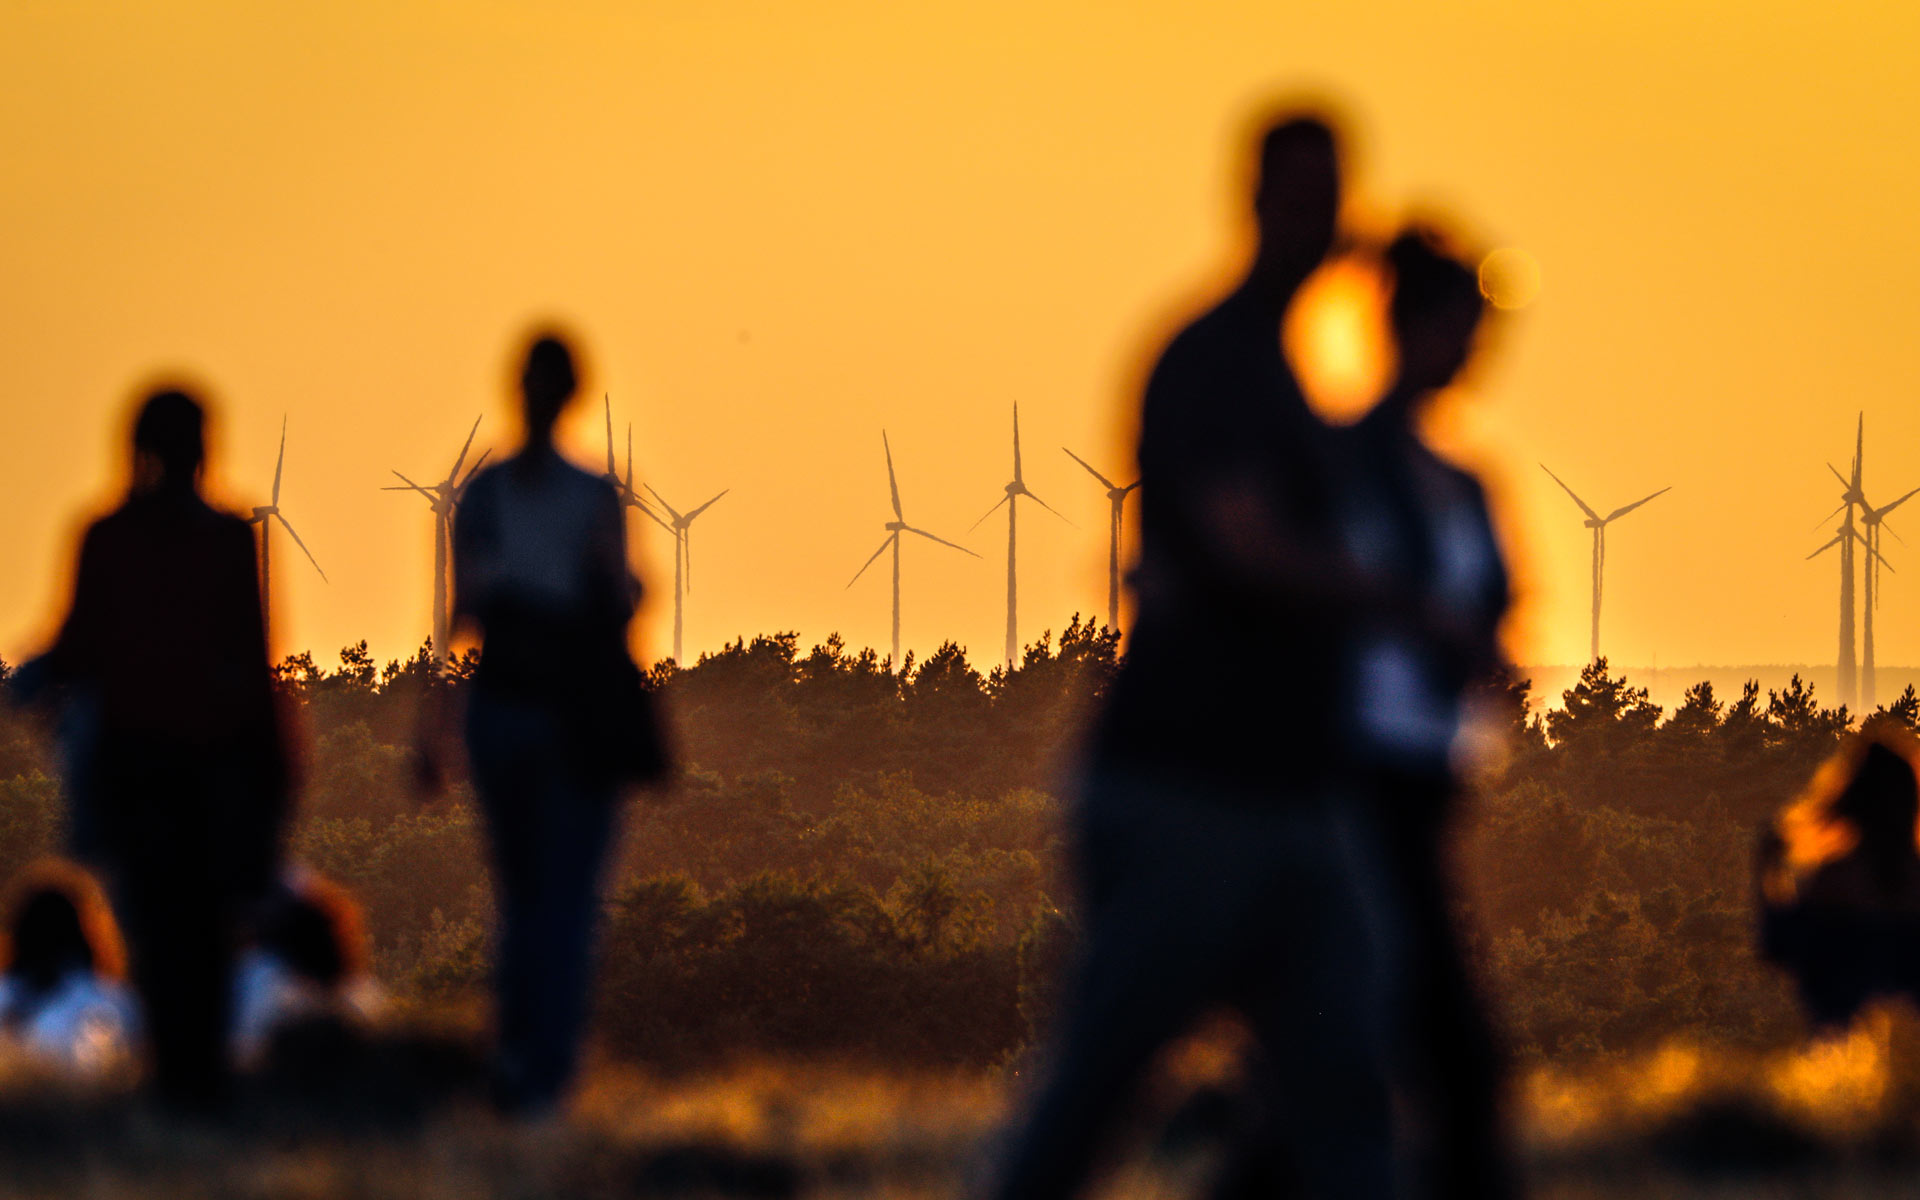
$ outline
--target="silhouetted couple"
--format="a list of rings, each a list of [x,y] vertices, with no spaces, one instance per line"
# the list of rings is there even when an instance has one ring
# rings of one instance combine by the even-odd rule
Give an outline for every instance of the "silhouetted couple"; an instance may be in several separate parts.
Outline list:
[[[1494,1134],[1491,1048],[1447,919],[1437,842],[1453,781],[1448,759],[1466,679],[1492,661],[1494,628],[1506,603],[1505,577],[1477,484],[1430,454],[1414,433],[1421,408],[1461,367],[1482,311],[1475,273],[1414,232],[1389,252],[1400,375],[1360,427],[1334,431],[1315,418],[1280,347],[1280,326],[1297,293],[1333,248],[1341,199],[1337,147],[1326,122],[1302,116],[1272,125],[1260,142],[1254,263],[1239,287],[1172,339],[1148,380],[1141,422],[1142,536],[1134,636],[1103,716],[1074,819],[1087,936],[1051,1062],[995,1177],[995,1196],[1057,1199],[1078,1192],[1153,1055],[1212,1008],[1237,1009],[1256,1036],[1249,1110],[1257,1130],[1238,1139],[1217,1190],[1228,1195],[1300,1191],[1320,1198],[1397,1196],[1397,1173],[1412,1173],[1420,1192],[1483,1199],[1509,1190]]]

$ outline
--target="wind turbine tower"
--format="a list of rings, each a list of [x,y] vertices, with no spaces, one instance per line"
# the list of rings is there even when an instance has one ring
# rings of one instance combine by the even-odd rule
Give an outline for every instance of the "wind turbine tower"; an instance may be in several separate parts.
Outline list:
[[[673,533],[675,545],[673,632],[673,657],[677,665],[683,662],[682,653],[684,598],[691,585],[690,544],[690,526],[693,521],[731,489],[726,489],[684,514],[676,510],[650,485],[644,485],[670,520],[662,523]]]
[[[1007,619],[1006,626],[1005,660],[1009,670],[1014,668],[1019,650],[1017,627],[1017,523],[1018,499],[1025,496],[1070,525],[1069,521],[1027,488],[1023,479],[1019,438],[1018,407],[1016,402],[1013,406],[1013,479],[1005,485],[1003,498],[969,528],[976,528],[1003,505],[1008,507]]]
[[[1573,492],[1571,488],[1548,468],[1541,464],[1543,470],[1569,495],[1585,516],[1584,526],[1592,530],[1591,557],[1591,590],[1590,663],[1599,659],[1599,637],[1605,552],[1605,534],[1607,525],[1669,490],[1670,486],[1617,509],[1602,517]]]
[[[896,674],[902,670],[900,627],[901,598],[900,583],[900,535],[904,532],[911,532],[940,544],[977,558],[977,553],[918,528],[905,524],[894,467],[891,460],[890,445],[883,429],[883,449],[886,459],[891,502],[894,519],[886,523],[887,536],[848,584],[848,589],[891,546],[892,553],[892,626],[890,670]]]
[[[324,582],[327,577],[298,534],[284,516],[279,506],[279,498],[283,469],[287,422],[283,415],[283,426],[269,505],[253,507],[249,523],[260,525],[261,601],[263,628],[271,621],[270,588],[271,522],[277,520],[308,558]]]
[[[1863,494],[1864,414],[1857,419],[1856,448],[1850,478],[1828,463],[1829,470],[1842,485],[1841,505],[1826,518],[1846,514],[1834,538],[1807,557],[1811,558],[1837,545],[1841,548],[1842,583],[1838,688],[1842,703],[1865,709],[1877,703],[1876,661],[1873,617],[1878,603],[1880,567],[1891,569],[1880,549],[1880,536],[1886,516],[1920,490],[1915,489],[1876,509]],[[1865,549],[1866,561],[1861,571],[1861,661],[1856,684],[1853,678],[1854,572],[1854,543]],[[1855,527],[1854,510],[1857,506],[1864,535]]]
[[[1124,503],[1128,495],[1140,485],[1140,480],[1120,488],[1070,450],[1063,446],[1063,451],[1105,487],[1110,506],[1109,616],[1109,629],[1119,630],[1118,609],[1120,587],[1120,546]]]
[[[401,486],[387,486],[381,490],[417,492],[428,499],[435,523],[432,628],[432,649],[437,665],[444,667],[449,655],[449,540],[453,515],[466,488],[491,451],[483,451],[463,478],[460,472],[477,430],[481,418],[477,417],[468,437],[446,478],[430,487],[423,487],[396,470],[392,472],[403,481]]]

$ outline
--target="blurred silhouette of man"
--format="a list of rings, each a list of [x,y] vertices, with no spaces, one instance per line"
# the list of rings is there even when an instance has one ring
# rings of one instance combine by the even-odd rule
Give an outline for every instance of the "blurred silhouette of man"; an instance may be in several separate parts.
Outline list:
[[[1412,1160],[1428,1194],[1453,1200],[1497,1200],[1516,1191],[1498,1127],[1501,1056],[1469,975],[1454,918],[1444,847],[1457,790],[1454,757],[1468,686],[1498,666],[1497,629],[1508,605],[1508,579],[1483,492],[1474,477],[1438,457],[1419,436],[1422,414],[1467,364],[1486,307],[1474,269],[1446,253],[1432,232],[1414,228],[1397,237],[1385,254],[1393,279],[1388,313],[1397,351],[1397,375],[1375,407],[1345,434],[1348,467],[1342,473],[1342,526],[1350,554],[1397,601],[1355,620],[1341,688],[1341,742],[1357,794],[1372,801],[1396,892],[1403,952],[1398,1064]]]
[[[31,673],[62,688],[89,712],[87,737],[67,753],[91,856],[107,873],[131,953],[133,983],[145,1007],[157,1088],[165,1099],[193,1107],[218,1107],[229,1087],[225,1047],[233,955],[244,913],[275,877],[289,769],[271,684],[252,530],[242,518],[210,508],[198,491],[204,456],[204,408],[184,390],[168,389],[152,393],[140,407],[133,429],[133,482],[124,504],[86,530],[80,552],[70,609],[54,644]]]
[[[488,821],[499,910],[496,1100],[507,1113],[536,1118],[555,1108],[572,1077],[585,1018],[597,891],[621,783],[654,773],[656,763],[636,762],[631,746],[657,746],[625,639],[640,587],[628,567],[623,506],[609,482],[562,459],[553,442],[554,426],[578,387],[572,353],[557,336],[542,336],[531,343],[521,377],[525,442],[514,456],[477,474],[460,503],[454,529],[455,618],[477,626],[485,641],[467,709],[467,742],[479,799]]]
[[[1079,1192],[1120,1109],[1157,1050],[1219,1004],[1240,1010],[1261,1044],[1251,1066],[1273,1158],[1288,1164],[1307,1191],[1326,1200],[1387,1197],[1394,1192],[1392,1129],[1384,1051],[1392,959],[1378,901],[1385,889],[1370,856],[1378,847],[1332,790],[1329,706],[1341,614],[1364,584],[1338,548],[1327,467],[1328,433],[1311,412],[1280,347],[1280,324],[1300,287],[1332,248],[1341,192],[1336,138],[1324,119],[1299,115],[1269,126],[1259,144],[1255,260],[1239,287],[1173,338],[1149,377],[1141,425],[1142,535],[1134,639],[1095,736],[1092,761],[1074,818],[1086,935],[1082,961],[1065,994],[1054,1055],[993,1179],[996,1197],[1056,1200]]]

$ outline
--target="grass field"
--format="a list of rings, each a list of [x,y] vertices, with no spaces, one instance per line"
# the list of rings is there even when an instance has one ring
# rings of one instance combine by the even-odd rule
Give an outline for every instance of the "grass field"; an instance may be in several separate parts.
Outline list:
[[[531,1125],[502,1123],[484,1106],[475,1056],[460,1039],[412,1038],[356,1050],[318,1045],[291,1074],[252,1082],[235,1116],[218,1124],[156,1114],[121,1087],[64,1092],[14,1072],[0,1092],[0,1194],[30,1197],[355,1197],[482,1198],[682,1196],[749,1197],[933,1197],[962,1195],[1004,1118],[1018,1078],[990,1073],[904,1073],[850,1066],[757,1062],[668,1077],[608,1064],[594,1066],[567,1117]],[[1727,1055],[1674,1045],[1637,1058],[1528,1075],[1519,1090],[1522,1152],[1533,1194],[1546,1200],[1624,1200],[1628,1197],[1888,1197],[1913,1195],[1920,1180],[1920,1114],[1906,1023],[1878,1018],[1843,1038],[1770,1055]],[[1100,1194],[1165,1198],[1196,1194],[1219,1147],[1204,1134],[1168,1135],[1197,1092],[1231,1086],[1230,1057],[1202,1043],[1175,1056],[1147,1098],[1129,1149]]]

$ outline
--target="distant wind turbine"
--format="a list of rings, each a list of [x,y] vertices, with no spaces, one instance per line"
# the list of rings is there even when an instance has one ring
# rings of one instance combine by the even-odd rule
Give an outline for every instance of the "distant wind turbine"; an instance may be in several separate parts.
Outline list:
[[[905,523],[889,443],[883,429],[883,449],[886,459],[891,502],[894,519],[886,523],[887,537],[847,585],[849,589],[884,551],[892,548],[892,629],[890,671],[897,673],[902,669],[900,634],[901,595],[900,590],[900,535],[904,532],[911,532],[940,544],[977,558],[977,553],[918,528]]]
[[[1140,480],[1121,488],[1114,484],[1084,460],[1063,446],[1063,450],[1106,488],[1110,506],[1109,628],[1119,630],[1118,614],[1120,571],[1119,560],[1124,503],[1128,495],[1140,486]]]
[[[482,418],[477,417],[468,437],[446,478],[430,487],[423,487],[396,470],[392,473],[402,480],[402,486],[387,486],[381,490],[416,491],[428,499],[435,520],[432,647],[436,662],[444,667],[449,655],[449,540],[453,515],[464,492],[491,451],[483,451],[463,478],[460,471]]]
[[[1605,549],[1605,530],[1607,525],[1669,490],[1669,486],[1632,503],[1616,509],[1603,518],[1574,493],[1570,487],[1541,463],[1542,468],[1572,499],[1586,517],[1583,524],[1592,531],[1591,565],[1592,579],[1590,646],[1590,663],[1599,659],[1599,636]]]
[[[673,533],[673,526],[650,506],[634,489],[632,430],[630,422],[627,428],[626,474],[623,481],[616,467],[610,405],[610,397],[603,397],[606,405],[607,468],[604,476],[620,497],[623,506],[637,510],[665,530]]]
[[[1857,417],[1856,448],[1850,479],[1830,463],[1826,464],[1843,488],[1841,504],[1823,520],[1847,513],[1834,538],[1807,557],[1812,557],[1839,543],[1842,549],[1842,603],[1839,689],[1842,703],[1855,703],[1863,709],[1875,705],[1877,687],[1874,630],[1874,612],[1878,605],[1880,568],[1893,569],[1880,550],[1880,536],[1886,516],[1920,490],[1915,489],[1876,509],[1868,503],[1863,488],[1864,414]],[[1858,678],[1858,696],[1853,695],[1852,680],[1853,572],[1853,545],[1856,541],[1865,549],[1867,561],[1859,574],[1864,593],[1860,610],[1862,619],[1861,662]],[[1853,508],[1859,508],[1861,524],[1866,528],[1863,536],[1854,527]]]
[[[271,523],[276,519],[302,550],[325,582],[327,578],[311,552],[280,510],[279,499],[284,461],[287,422],[283,415],[283,426],[269,505],[253,507],[249,523],[261,525],[260,543],[261,597],[263,629],[271,619],[270,563]]]
[[[976,528],[1003,505],[1009,507],[1008,532],[1007,610],[1005,657],[1009,671],[1015,666],[1019,648],[1017,628],[1017,502],[1019,497],[1025,496],[1068,524],[1073,524],[1027,488],[1023,479],[1019,438],[1018,407],[1016,402],[1013,406],[1013,479],[1005,485],[1003,498],[969,528]]]
[[[675,543],[673,642],[673,656],[676,664],[683,663],[682,649],[684,595],[691,588],[690,527],[692,522],[731,489],[726,489],[684,514],[677,511],[650,485],[643,485],[671,520],[663,523],[673,534]]]

